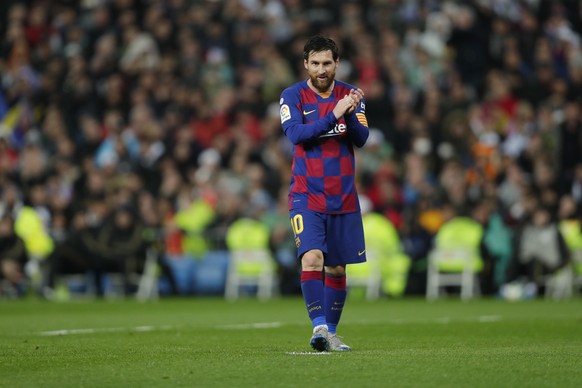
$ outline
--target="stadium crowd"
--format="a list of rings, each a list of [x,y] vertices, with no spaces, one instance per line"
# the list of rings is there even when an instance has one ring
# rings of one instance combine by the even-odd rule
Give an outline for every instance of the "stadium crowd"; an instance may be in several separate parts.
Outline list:
[[[407,293],[423,293],[423,264],[439,227],[454,215],[470,215],[503,237],[491,239],[486,256],[484,293],[495,293],[505,281],[510,262],[522,252],[510,240],[531,222],[554,225],[565,219],[578,219],[582,198],[582,123],[581,119],[582,65],[582,9],[579,1],[499,0],[447,1],[351,0],[86,0],[82,1],[6,0],[0,3],[0,195],[2,276],[14,285],[35,273],[35,263],[49,267],[47,285],[59,274],[81,270],[133,272],[148,244],[162,238],[160,263],[171,266],[172,258],[202,256],[209,250],[225,250],[225,233],[234,220],[244,216],[262,219],[271,231],[271,246],[282,268],[284,292],[299,292],[293,237],[286,210],[292,146],[281,131],[278,100],[282,89],[305,76],[301,61],[304,40],[317,32],[334,38],[341,46],[339,77],[364,89],[370,134],[367,145],[357,151],[359,186],[363,210],[384,215],[396,228],[412,264]],[[532,216],[545,210],[546,218]]]

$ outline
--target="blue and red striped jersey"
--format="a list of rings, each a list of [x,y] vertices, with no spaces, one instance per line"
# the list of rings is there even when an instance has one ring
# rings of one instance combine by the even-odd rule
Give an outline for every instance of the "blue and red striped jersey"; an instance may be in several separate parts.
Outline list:
[[[335,80],[333,91],[324,95],[314,92],[305,80],[289,87],[282,92],[280,102],[280,114],[283,131],[294,145],[291,182],[289,192],[289,210],[300,209],[308,209],[323,213],[336,214],[355,212],[360,210],[355,183],[355,159],[353,146],[362,147],[368,138],[368,126],[365,114],[365,104],[363,99],[355,111],[336,120],[332,111],[336,104],[355,87],[341,81]]]

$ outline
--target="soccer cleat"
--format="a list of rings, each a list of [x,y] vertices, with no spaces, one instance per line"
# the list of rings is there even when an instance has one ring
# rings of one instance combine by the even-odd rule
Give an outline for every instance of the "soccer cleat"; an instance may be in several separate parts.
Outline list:
[[[328,329],[327,325],[319,325],[314,328],[312,338],[311,336],[310,344],[312,348],[320,352],[329,351],[330,348],[328,338]]]
[[[350,351],[351,347],[342,342],[341,337],[340,337],[335,334],[329,334],[328,336],[329,348],[330,350],[335,351]]]

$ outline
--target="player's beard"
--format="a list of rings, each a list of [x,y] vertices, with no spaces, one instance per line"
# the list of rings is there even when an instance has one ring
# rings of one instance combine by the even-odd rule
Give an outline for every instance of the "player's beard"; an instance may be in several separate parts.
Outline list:
[[[332,74],[326,74],[326,78],[324,79],[319,79],[317,75],[310,75],[311,84],[320,92],[328,92],[333,82],[335,77],[335,73],[330,73]]]

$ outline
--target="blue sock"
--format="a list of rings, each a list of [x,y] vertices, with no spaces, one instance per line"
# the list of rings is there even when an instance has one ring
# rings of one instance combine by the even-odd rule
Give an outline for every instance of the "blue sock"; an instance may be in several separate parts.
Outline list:
[[[322,273],[319,271],[303,271],[301,277],[301,287],[303,296],[308,312],[309,317],[312,321],[313,327],[320,325],[326,324],[326,319],[323,305],[324,301],[324,290],[322,278]]]
[[[328,326],[328,330],[330,334],[335,334],[338,323],[339,323],[347,295],[346,284],[346,275],[339,276],[335,276],[326,273],[325,278],[325,284],[324,289],[325,301],[324,303],[325,315]]]

